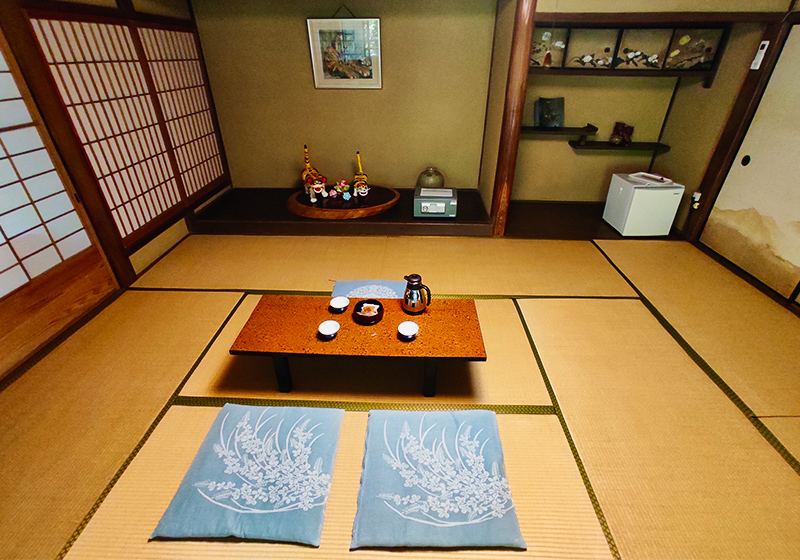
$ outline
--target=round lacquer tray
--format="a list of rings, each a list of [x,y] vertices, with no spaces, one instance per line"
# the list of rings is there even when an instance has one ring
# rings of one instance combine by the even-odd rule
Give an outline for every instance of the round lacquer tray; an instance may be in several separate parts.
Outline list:
[[[349,201],[345,201],[341,196],[323,198],[317,194],[317,203],[311,203],[308,196],[303,190],[299,190],[291,195],[287,201],[287,207],[290,212],[303,217],[321,219],[352,219],[373,216],[386,211],[398,203],[400,194],[396,190],[388,187],[376,186],[371,186],[367,197],[352,197]]]

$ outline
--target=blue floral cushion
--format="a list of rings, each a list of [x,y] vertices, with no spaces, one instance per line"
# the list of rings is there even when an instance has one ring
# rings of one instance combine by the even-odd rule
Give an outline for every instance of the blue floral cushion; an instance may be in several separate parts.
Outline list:
[[[362,547],[501,547],[526,548],[519,527],[506,475],[495,414],[489,411],[413,412],[375,410],[370,412],[357,513],[354,524],[351,549]]]
[[[150,538],[211,538],[234,537],[246,539],[293,542],[319,546],[325,507],[330,488],[333,465],[344,411],[337,409],[288,407],[261,407],[226,404],[219,413],[168,508]]]

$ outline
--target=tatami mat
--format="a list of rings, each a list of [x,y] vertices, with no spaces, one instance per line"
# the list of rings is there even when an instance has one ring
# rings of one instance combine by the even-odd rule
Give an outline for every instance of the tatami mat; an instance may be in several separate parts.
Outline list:
[[[521,300],[522,309],[558,401],[623,558],[648,559],[795,559],[800,557],[800,478],[734,405],[676,343],[641,302],[629,300],[550,300]]]
[[[68,554],[66,559],[129,560],[199,559],[338,558],[392,558],[400,555],[404,558],[572,558],[577,559],[610,558],[611,554],[557,419],[551,415],[498,415],[498,422],[509,480],[522,532],[529,548],[526,552],[505,550],[417,551],[394,552],[371,550],[348,551],[360,480],[367,412],[347,412],[343,423],[320,546],[316,548],[286,544],[241,542],[148,542],[148,538],[166,508],[219,409],[200,407],[172,407],[101,506]]]
[[[800,458],[800,417],[771,417],[760,419],[789,451],[796,458]]]
[[[633,291],[589,241],[525,240],[493,238],[423,237],[339,237],[245,236],[192,235],[185,240],[137,281],[135,287],[270,290],[331,291],[336,280],[369,279],[402,280],[404,275],[418,272],[434,294],[478,294],[590,296],[634,296]]]
[[[5,560],[54,558],[140,439],[239,299],[239,294],[130,292],[123,295],[0,394],[0,538],[0,557]]]
[[[255,356],[230,356],[229,349],[261,296],[252,295],[247,297],[221,333],[181,391],[182,396],[382,402],[471,403],[505,405],[513,404],[536,405],[551,405],[550,399],[514,304],[512,300],[476,300],[487,356],[487,362],[453,361],[439,365],[436,397],[428,399],[421,396],[423,376],[422,364],[400,359],[357,358],[302,356],[289,358],[294,387],[290,394],[278,392],[271,358]]]
[[[599,246],[692,347],[757,415],[800,415],[800,376],[797,371],[800,360],[800,320],[793,314],[689,244],[680,242],[624,240],[616,241],[598,241]]]

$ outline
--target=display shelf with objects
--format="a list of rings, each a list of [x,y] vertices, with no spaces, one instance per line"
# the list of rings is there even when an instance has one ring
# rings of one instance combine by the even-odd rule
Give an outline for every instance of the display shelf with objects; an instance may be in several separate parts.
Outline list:
[[[605,22],[566,23],[565,22],[538,22],[533,32],[528,74],[628,76],[676,77],[702,77],[705,88],[711,87],[730,33],[730,24],[695,23],[636,25]]]

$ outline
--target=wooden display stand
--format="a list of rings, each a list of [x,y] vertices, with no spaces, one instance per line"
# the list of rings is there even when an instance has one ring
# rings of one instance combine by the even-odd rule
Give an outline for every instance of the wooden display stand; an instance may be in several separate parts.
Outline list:
[[[316,203],[311,203],[308,196],[303,190],[299,190],[291,195],[287,201],[287,209],[294,214],[308,218],[346,220],[373,216],[384,212],[397,204],[400,196],[398,191],[389,187],[371,186],[367,197],[353,197],[346,202],[341,196],[323,198],[318,195]]]

